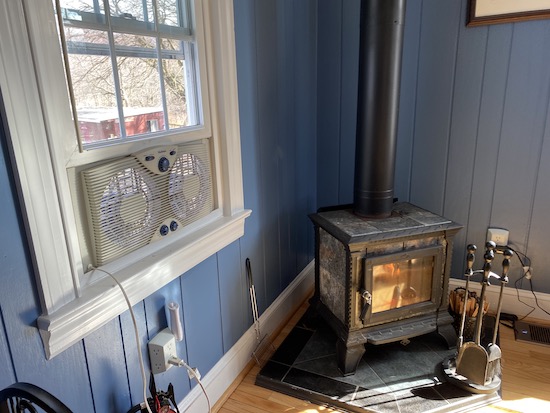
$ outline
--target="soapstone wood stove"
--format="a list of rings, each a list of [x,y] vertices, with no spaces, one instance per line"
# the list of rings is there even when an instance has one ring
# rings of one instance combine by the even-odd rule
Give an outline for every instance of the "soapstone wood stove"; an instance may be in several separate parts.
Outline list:
[[[456,334],[451,324],[453,320],[448,311],[448,288],[453,238],[460,229],[460,225],[409,203],[395,201],[393,197],[396,134],[398,111],[405,0],[363,0],[361,4],[361,30],[356,155],[353,205],[321,209],[310,217],[314,224],[316,240],[315,265],[315,292],[311,304],[338,336],[337,347],[337,366],[344,375],[354,374],[358,364],[365,351],[365,343],[382,344],[398,341],[406,341],[410,338],[436,331],[444,337],[450,348],[456,345]]]

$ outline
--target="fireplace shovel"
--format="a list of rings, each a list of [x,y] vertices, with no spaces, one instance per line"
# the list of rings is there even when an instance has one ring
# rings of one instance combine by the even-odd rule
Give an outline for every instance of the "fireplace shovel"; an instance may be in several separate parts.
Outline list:
[[[483,314],[483,304],[485,296],[486,287],[489,281],[489,275],[491,271],[491,262],[494,257],[494,252],[495,244],[488,241],[486,252],[484,256],[485,262],[483,270],[484,275],[481,292],[479,299],[479,312],[477,316],[475,332],[474,337],[474,341],[463,343],[459,350],[456,362],[456,373],[466,378],[473,383],[480,386],[485,386],[487,379],[489,356],[487,350],[480,344],[480,340]]]

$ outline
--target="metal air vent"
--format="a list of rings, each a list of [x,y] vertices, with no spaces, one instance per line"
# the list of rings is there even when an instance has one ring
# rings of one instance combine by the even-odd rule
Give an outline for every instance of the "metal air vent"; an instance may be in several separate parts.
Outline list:
[[[516,340],[530,342],[538,344],[546,345],[550,345],[550,327],[532,324],[527,323],[519,321],[515,323],[515,334]]]

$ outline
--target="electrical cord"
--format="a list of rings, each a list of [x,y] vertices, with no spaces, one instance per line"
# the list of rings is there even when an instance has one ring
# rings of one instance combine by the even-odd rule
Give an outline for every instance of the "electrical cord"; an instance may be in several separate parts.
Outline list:
[[[202,383],[200,379],[200,374],[196,368],[192,368],[183,360],[176,357],[172,357],[168,362],[173,365],[179,367],[183,367],[187,369],[188,375],[190,379],[195,379],[200,387],[206,399],[208,408],[208,413],[211,413],[211,406],[209,398],[205,388]]]
[[[514,282],[518,301],[531,309],[528,313],[518,320],[523,320],[531,314],[538,308],[546,314],[550,315],[550,312],[541,307],[538,301],[538,298],[535,293],[532,280],[530,270],[531,272],[531,261],[529,257],[525,254],[521,252],[516,250],[510,246],[504,247],[513,251],[517,257],[523,269],[523,275]],[[521,300],[519,294],[519,288],[522,288],[524,278],[529,281],[529,288],[533,296],[535,301],[536,307],[533,306]]]
[[[113,279],[120,289],[123,295],[128,307],[132,320],[134,328],[135,337],[137,348],[138,354],[140,355],[139,359],[140,369],[142,379],[143,387],[143,396],[144,400],[141,405],[141,409],[146,408],[148,413],[153,413],[150,408],[149,404],[147,400],[147,381],[143,359],[141,346],[139,337],[139,333],[135,316],[129,299],[122,285],[112,274],[105,270],[94,267],[90,267],[94,270],[98,270],[108,275]]]

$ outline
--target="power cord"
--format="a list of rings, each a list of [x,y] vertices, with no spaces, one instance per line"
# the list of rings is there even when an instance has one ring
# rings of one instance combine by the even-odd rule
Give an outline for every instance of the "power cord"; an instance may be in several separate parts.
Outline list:
[[[179,367],[183,367],[187,369],[188,375],[190,379],[195,379],[200,387],[205,396],[207,402],[208,408],[208,413],[211,413],[211,406],[209,398],[205,388],[200,380],[201,376],[197,368],[192,368],[183,360],[176,357],[172,357],[168,362],[173,365]]]
[[[141,404],[141,409],[146,408],[148,413],[152,413],[149,405],[147,401],[147,381],[143,359],[142,350],[139,337],[139,333],[135,316],[129,299],[123,287],[119,281],[109,272],[105,270],[95,267],[91,267],[91,269],[100,271],[106,274],[112,278],[120,289],[123,295],[128,307],[132,320],[134,328],[135,337],[137,348],[138,354],[140,355],[139,360],[141,374],[143,386],[143,394],[144,400]]]
[[[531,262],[530,258],[523,253],[514,249],[512,246],[503,247],[509,249],[513,251],[517,257],[523,269],[523,275],[514,282],[518,301],[531,309],[528,313],[518,320],[523,320],[531,314],[538,308],[546,314],[550,315],[550,312],[541,307],[538,301],[538,298],[535,293],[531,276]],[[529,281],[529,288],[533,296],[535,301],[536,307],[533,306],[521,300],[519,293],[519,288],[522,287],[523,281],[525,279]]]

